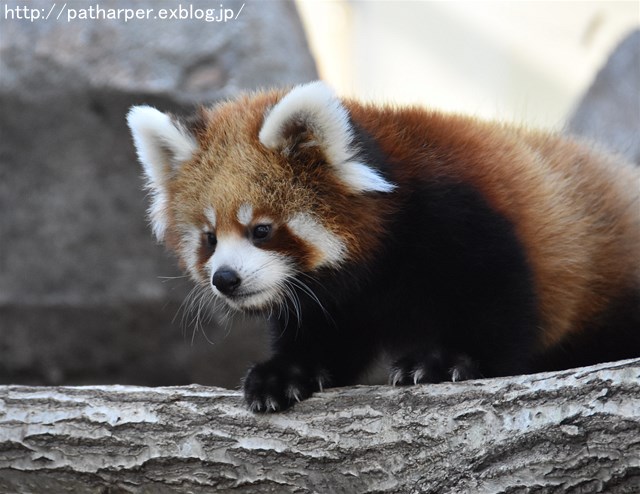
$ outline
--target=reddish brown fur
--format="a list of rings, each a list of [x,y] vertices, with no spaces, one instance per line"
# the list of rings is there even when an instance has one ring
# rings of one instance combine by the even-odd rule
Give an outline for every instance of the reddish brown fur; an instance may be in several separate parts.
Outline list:
[[[351,103],[348,108],[356,121],[372,134],[384,151],[396,163],[394,180],[402,183],[426,177],[430,180],[455,178],[475,186],[494,208],[513,223],[532,265],[542,316],[542,345],[551,346],[570,332],[579,331],[617,296],[640,285],[640,173],[631,165],[596,152],[572,140],[456,116],[449,116],[416,109],[400,110],[388,109],[380,110]],[[583,250],[575,251],[576,239]]]

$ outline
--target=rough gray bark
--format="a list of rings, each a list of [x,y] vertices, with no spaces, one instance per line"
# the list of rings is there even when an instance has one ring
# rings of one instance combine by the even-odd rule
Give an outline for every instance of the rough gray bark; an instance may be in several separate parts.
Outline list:
[[[239,392],[198,386],[157,388],[112,386],[39,388],[14,386],[0,387],[0,492],[210,492],[215,489],[227,492],[487,492],[640,492],[640,358],[568,371],[500,379],[398,388],[376,386],[335,389],[320,393],[284,414],[254,415],[246,410]]]

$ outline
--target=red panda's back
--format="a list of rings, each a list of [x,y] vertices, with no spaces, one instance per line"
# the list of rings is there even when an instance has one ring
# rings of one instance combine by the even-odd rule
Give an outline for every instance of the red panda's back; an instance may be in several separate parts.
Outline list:
[[[407,186],[416,181],[458,181],[470,185],[480,193],[492,207],[512,223],[523,246],[532,269],[541,319],[540,343],[542,347],[551,347],[568,335],[588,329],[617,301],[640,291],[640,170],[622,159],[604,154],[572,139],[468,118],[431,112],[416,108],[394,110],[352,104],[350,109],[355,122],[374,138],[383,154],[390,158],[392,179]]]

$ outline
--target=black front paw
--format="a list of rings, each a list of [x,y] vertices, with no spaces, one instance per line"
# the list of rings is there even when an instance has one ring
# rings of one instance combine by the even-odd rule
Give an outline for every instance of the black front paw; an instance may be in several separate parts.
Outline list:
[[[273,359],[266,362],[258,364],[250,369],[244,381],[244,396],[249,409],[254,412],[271,412],[282,411],[307,398],[314,392],[322,389],[326,382],[326,377],[323,373],[311,370],[295,363]]]

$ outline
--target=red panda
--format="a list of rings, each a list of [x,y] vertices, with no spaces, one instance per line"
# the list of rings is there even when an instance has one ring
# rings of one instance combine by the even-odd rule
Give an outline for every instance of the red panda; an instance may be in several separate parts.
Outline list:
[[[340,98],[321,81],[289,89],[252,93],[199,110],[195,116],[182,120],[147,106],[132,107],[127,119],[151,195],[150,220],[156,237],[176,252],[185,271],[232,310],[265,315],[273,331],[273,357],[250,368],[243,385],[248,408],[257,412],[284,410],[327,386],[350,385],[382,351],[391,357],[390,382],[395,385],[511,375],[640,356],[640,170],[618,158],[605,155],[573,139],[416,108],[381,107]]]

